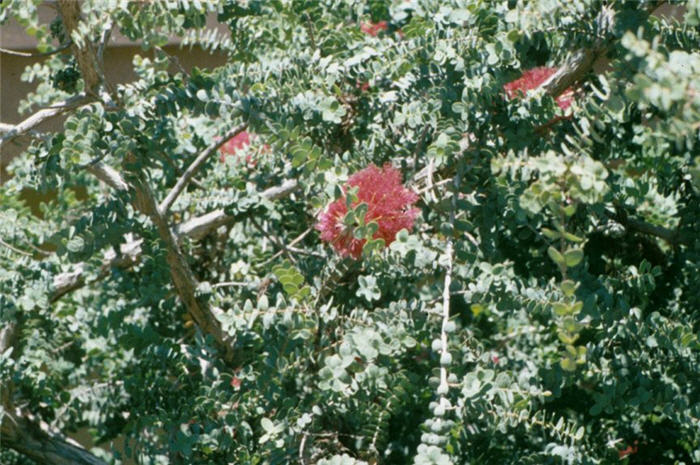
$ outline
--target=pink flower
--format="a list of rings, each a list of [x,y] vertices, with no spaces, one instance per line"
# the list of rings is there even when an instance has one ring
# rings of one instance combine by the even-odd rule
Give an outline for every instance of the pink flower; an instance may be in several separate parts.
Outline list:
[[[238,134],[234,136],[224,143],[219,149],[220,153],[220,159],[223,163],[225,156],[236,154],[237,151],[242,149],[250,145],[250,135],[247,131],[243,131]]]
[[[365,81],[364,82],[358,81],[356,81],[356,88],[360,90],[362,93],[366,92],[370,89],[370,85],[369,82]]]
[[[255,138],[256,136],[245,131],[243,131],[228,140],[220,148],[220,161],[224,163],[226,155],[234,155],[240,150],[242,150],[251,144],[251,138]],[[256,161],[250,153],[245,156],[245,162],[253,167],[257,165],[257,159]],[[265,144],[263,146],[263,152],[269,151],[269,145]]]
[[[362,203],[366,203],[368,208],[364,219],[365,225],[373,221],[377,223],[378,227],[372,239],[383,239],[386,246],[395,240],[397,233],[402,229],[411,229],[419,210],[411,207],[418,199],[417,194],[401,185],[401,173],[387,162],[382,169],[372,164],[352,175],[348,180],[345,192],[351,187],[357,187],[357,201],[352,204],[351,209]],[[330,243],[341,256],[349,256],[355,259],[360,258],[366,240],[354,238],[353,228],[342,223],[348,211],[345,195],[330,204],[320,216],[316,229],[321,232],[321,239]]]
[[[639,441],[635,440],[633,445],[631,445],[624,449],[620,450],[618,450],[618,455],[620,460],[621,460],[625,458],[630,455],[634,454],[638,452],[638,442]]]
[[[528,91],[536,89],[554,74],[557,72],[557,68],[537,67],[524,72],[521,77],[504,85],[504,89],[508,98],[511,99],[526,95]],[[572,89],[567,89],[555,99],[559,107],[563,110],[567,110],[573,101],[574,94]]]
[[[360,29],[362,32],[374,37],[376,37],[380,31],[384,31],[388,30],[388,25],[387,21],[380,21],[376,23],[370,22],[366,22],[361,24]]]

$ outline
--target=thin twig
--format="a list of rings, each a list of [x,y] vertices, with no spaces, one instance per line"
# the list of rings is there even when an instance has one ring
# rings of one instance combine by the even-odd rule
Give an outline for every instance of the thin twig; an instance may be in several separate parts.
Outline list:
[[[291,250],[291,248],[301,241],[305,237],[313,230],[313,227],[308,227],[303,233],[298,236],[287,245],[287,248]],[[275,260],[277,258],[284,253],[284,250],[280,250],[267,260],[261,264],[264,266]]]
[[[0,52],[9,55],[30,58],[35,58],[49,56],[58,53],[67,49],[74,43],[70,40],[66,43],[61,45],[55,49],[50,51],[45,52],[35,53],[22,52],[8,49],[0,47]]]
[[[316,257],[319,258],[326,258],[326,256],[325,255],[318,252],[310,251],[308,251],[294,247],[288,246],[286,246],[287,250],[288,250],[297,254]]]
[[[281,250],[292,262],[292,263],[296,263],[296,259],[289,253],[290,251],[288,247],[287,247],[280,241],[270,233],[263,228],[257,221],[254,217],[251,217],[251,222],[255,228],[265,236],[269,238],[277,248]]]
[[[305,446],[308,435],[309,434],[305,432],[302,434],[302,438],[300,443],[299,452],[299,461],[301,465],[306,465],[306,462],[304,457],[305,451]]]
[[[15,247],[1,239],[0,240],[0,244],[17,253],[26,256],[31,257],[34,255],[33,254],[26,252]]]
[[[417,192],[418,195],[423,195],[421,194],[425,193],[430,190],[448,183],[452,181],[452,178],[447,178],[449,179],[444,179],[434,183],[418,191]]]
[[[168,58],[171,63],[175,65],[185,78],[189,77],[189,74],[185,69],[180,62],[178,58],[170,54],[160,47],[154,47],[154,50],[159,52],[163,54]]]
[[[243,123],[231,129],[224,134],[223,137],[211,145],[201,152],[178,180],[175,185],[158,207],[159,215],[165,215],[197,171],[204,162],[231,138],[242,132],[247,128],[247,124]]]
[[[244,287],[248,285],[250,283],[242,282],[228,281],[230,282],[222,282],[212,285],[212,288],[231,287]]]

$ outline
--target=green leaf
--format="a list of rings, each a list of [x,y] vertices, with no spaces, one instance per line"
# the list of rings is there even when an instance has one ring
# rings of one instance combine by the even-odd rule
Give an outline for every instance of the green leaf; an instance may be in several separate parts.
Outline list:
[[[368,302],[373,302],[371,301],[377,300],[381,297],[381,293],[377,285],[376,277],[370,275],[365,276],[359,276],[358,281],[359,287],[356,294],[360,297],[364,297]]]
[[[562,236],[559,232],[551,230],[551,229],[542,227],[541,230],[544,235],[551,240],[555,240],[560,238]]]
[[[565,262],[568,267],[574,267],[580,263],[584,255],[583,250],[579,248],[570,249],[565,252],[564,257]]]
[[[566,331],[560,330],[556,333],[560,341],[565,344],[573,344],[578,339],[579,335],[577,334],[572,334]]]
[[[550,246],[547,250],[547,252],[549,256],[558,266],[562,267],[562,268],[566,266],[566,262],[564,256],[556,249],[554,247]]]
[[[572,313],[572,309],[570,304],[558,302],[552,303],[552,307],[555,313],[560,316],[564,316],[571,315]]]
[[[563,237],[567,240],[574,242],[579,243],[583,241],[583,238],[580,237],[568,232],[564,231],[563,233]]]
[[[573,372],[576,371],[577,367],[576,360],[571,357],[567,355],[562,357],[560,361],[560,365],[562,369],[569,372]]]
[[[263,417],[261,420],[261,426],[265,431],[269,433],[274,431],[275,427],[273,422],[267,418]]]
[[[476,303],[477,304],[472,304],[470,307],[472,313],[474,317],[477,317],[483,312],[485,308],[483,305]]]
[[[578,286],[578,284],[571,280],[565,280],[561,282],[560,287],[563,293],[566,297],[572,297],[575,293],[576,290]]]

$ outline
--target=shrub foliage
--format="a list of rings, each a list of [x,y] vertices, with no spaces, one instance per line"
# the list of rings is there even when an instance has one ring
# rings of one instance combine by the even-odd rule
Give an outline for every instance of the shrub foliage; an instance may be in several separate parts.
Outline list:
[[[3,121],[0,144],[26,144],[0,188],[0,459],[3,463],[100,464],[311,464],[700,463],[700,255],[700,1],[688,0],[675,19],[661,14],[660,1],[540,0],[387,0],[57,1],[57,18],[45,24],[37,17],[37,1],[7,0],[0,5],[0,24],[13,18],[38,40],[42,61],[27,68],[21,78],[37,86],[20,104],[27,119],[14,126]],[[114,30],[142,45],[133,58],[134,81],[116,84],[102,55]],[[228,56],[222,67],[184,69],[163,47],[175,36],[186,46]],[[63,129],[52,133],[37,131],[38,122],[63,117]],[[33,212],[25,200],[30,190],[52,195]],[[81,447],[66,438],[80,430],[91,436]],[[208,14],[231,32],[209,29]]]

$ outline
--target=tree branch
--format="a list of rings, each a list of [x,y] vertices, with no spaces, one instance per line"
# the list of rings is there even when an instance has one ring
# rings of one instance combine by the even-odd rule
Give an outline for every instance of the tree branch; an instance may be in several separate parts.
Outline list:
[[[141,176],[137,176],[133,183],[138,203],[141,207],[143,212],[148,215],[156,226],[167,251],[166,259],[169,265],[171,278],[179,296],[186,307],[190,315],[204,333],[212,335],[221,347],[225,349],[224,360],[230,360],[234,354],[229,340],[220,323],[209,306],[196,297],[198,283],[181,250],[176,237],[159,211],[153,195],[149,187]]]
[[[100,68],[97,58],[93,43],[87,38],[83,38],[82,45],[73,40],[73,53],[76,59],[84,81],[86,91],[94,95],[99,95],[99,87],[102,83],[102,79],[99,72]],[[81,2],[73,0],[58,0],[59,11],[61,16],[67,33],[69,37],[73,38],[73,34],[80,34],[77,30],[80,21],[81,13]]]
[[[107,276],[112,268],[123,269],[128,269],[140,261],[142,251],[141,246],[143,242],[142,238],[137,240],[132,240],[120,246],[120,255],[111,250],[105,254],[98,276],[91,282],[96,282]],[[82,287],[86,284],[84,273],[84,263],[79,263],[73,271],[59,274],[53,280],[53,289],[50,296],[50,301],[55,302],[66,294]]]
[[[179,225],[174,228],[175,232],[178,237],[188,237],[194,240],[200,240],[213,230],[221,226],[235,221],[235,217],[226,214],[223,209],[219,209],[201,216],[191,219]],[[278,186],[272,187],[262,192],[261,196],[268,200],[274,200],[288,196],[299,188],[299,182],[295,179],[291,179],[285,181]]]
[[[217,342],[226,350],[225,359],[229,360],[232,356],[232,349],[226,335],[211,308],[196,297],[197,281],[186,259],[181,250],[176,236],[159,210],[152,192],[142,174],[133,172],[132,183],[127,182],[122,175],[112,168],[101,162],[96,162],[87,169],[99,179],[117,190],[132,192],[132,204],[135,209],[146,215],[152,220],[167,251],[166,260],[169,266],[170,275],[178,295],[192,318],[204,333],[212,335]],[[63,288],[55,287],[53,300],[59,297],[57,290],[64,289],[71,290],[81,286],[79,275],[68,278]],[[117,257],[109,262],[110,267]],[[134,264],[129,259],[126,264]]]
[[[678,231],[651,224],[645,221],[630,217],[626,211],[621,206],[616,206],[616,210],[615,219],[620,222],[623,226],[629,230],[643,234],[653,236],[664,240],[673,246],[678,244],[687,245],[690,243],[690,238]]]
[[[185,222],[173,228],[173,232],[178,241],[188,237],[194,240],[199,240],[218,227],[234,222],[235,218],[225,214],[223,210],[216,210]],[[137,240],[129,240],[120,247],[120,256],[111,251],[106,254],[98,277],[94,282],[106,276],[111,268],[127,269],[140,261],[142,239]],[[86,284],[82,262],[72,271],[59,274],[53,280],[53,289],[49,301],[54,302],[66,294],[82,287]],[[128,191],[129,186],[120,174],[108,165],[98,162],[87,169],[99,179],[117,190]],[[279,199],[288,195],[298,188],[298,182],[294,180],[287,180],[280,185],[268,189],[262,192],[261,196],[269,200]]]
[[[244,123],[226,132],[222,138],[201,152],[178,180],[166,197],[159,205],[158,210],[161,215],[165,215],[177,198],[187,185],[201,165],[214,153],[231,138],[236,136],[247,128],[247,124]]]
[[[5,143],[10,141],[24,134],[33,129],[45,121],[61,114],[67,111],[88,103],[93,100],[84,94],[80,94],[69,98],[50,107],[45,108],[38,111],[21,122],[14,125],[0,123],[0,131],[5,133],[0,139],[0,148]]]
[[[8,350],[14,348],[16,340],[17,330],[17,321],[5,321],[2,328],[0,330],[0,356]],[[13,387],[11,380],[0,381],[0,408],[4,408],[6,410],[10,407]],[[0,422],[2,422],[2,415],[0,415]]]
[[[605,55],[612,41],[612,36],[615,20],[611,7],[603,7],[596,20],[597,38],[591,47],[575,51],[556,72],[540,86],[549,95],[556,97],[562,94],[565,90],[578,82],[591,70],[596,59]],[[650,15],[665,2],[657,0],[650,1],[644,5],[643,10],[646,15]]]
[[[6,447],[26,456],[36,463],[54,465],[107,465],[107,463],[86,450],[76,442],[50,431],[46,423],[33,421],[28,415],[18,411],[12,413],[7,410],[2,418],[0,430],[0,446]]]
[[[129,186],[120,173],[110,166],[100,161],[92,164],[87,167],[88,171],[100,180],[114,189],[120,191],[129,191]]]

